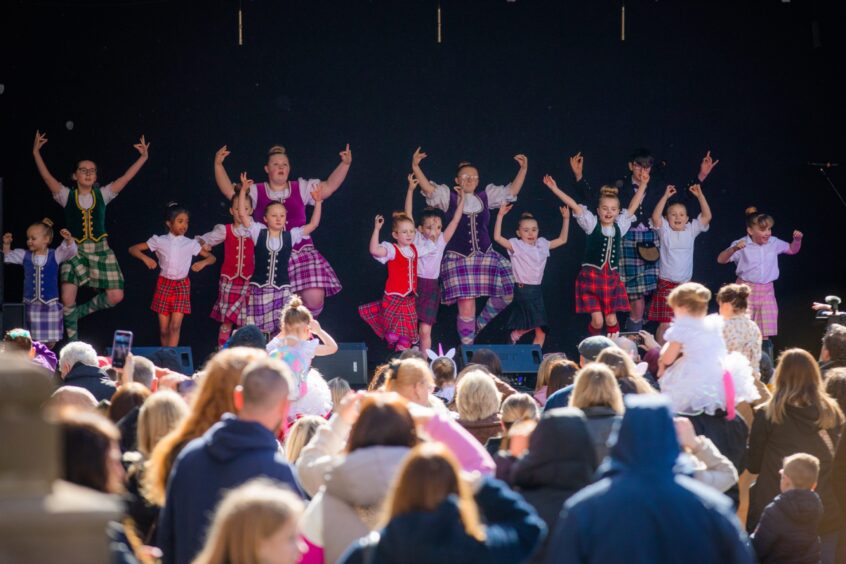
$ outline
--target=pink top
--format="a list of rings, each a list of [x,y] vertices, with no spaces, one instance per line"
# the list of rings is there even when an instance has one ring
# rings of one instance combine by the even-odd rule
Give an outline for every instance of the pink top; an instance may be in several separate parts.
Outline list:
[[[515,280],[520,284],[535,285],[541,284],[546,263],[550,253],[550,243],[546,238],[537,238],[536,245],[531,245],[516,238],[509,239],[512,249],[508,251]]]
[[[457,423],[447,414],[437,413],[430,419],[425,428],[426,433],[434,440],[444,443],[454,454],[463,470],[470,472],[475,470],[484,475],[495,476],[496,466],[491,456],[483,446],[465,429]]]
[[[795,240],[790,244],[776,237],[772,236],[765,244],[761,245],[754,243],[750,236],[732,242],[732,247],[741,241],[746,241],[746,246],[732,255],[729,260],[736,264],[737,277],[744,281],[757,284],[767,284],[779,278],[778,255],[783,253],[796,254],[801,246],[801,239]]]

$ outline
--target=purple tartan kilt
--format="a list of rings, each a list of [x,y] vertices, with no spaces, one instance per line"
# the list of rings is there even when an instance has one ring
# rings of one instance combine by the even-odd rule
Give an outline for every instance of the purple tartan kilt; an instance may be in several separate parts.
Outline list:
[[[25,308],[26,320],[32,339],[45,343],[56,342],[61,340],[64,336],[63,323],[63,307],[60,301],[56,301],[48,304],[38,303],[25,303]]]
[[[441,294],[440,283],[438,279],[418,278],[417,287],[416,309],[418,321],[430,325],[434,325],[436,321],[441,299]]]
[[[443,287],[442,304],[449,305],[456,303],[459,299],[476,298],[486,296],[513,296],[513,279],[510,262],[490,247],[485,253],[476,253],[467,257],[450,251],[445,254],[441,267],[441,278]]]
[[[379,337],[388,340],[392,340],[389,336],[393,333],[397,337],[404,337],[409,341],[409,345],[418,341],[416,308],[414,295],[402,296],[391,294],[385,294],[381,302],[372,302],[359,306],[358,310],[361,317],[373,330]]]
[[[248,280],[240,277],[231,279],[220,277],[218,297],[211,313],[211,317],[220,323],[230,322],[240,327],[246,324],[246,310],[250,284]]]
[[[609,269],[607,265],[602,270],[589,266],[583,266],[578,275],[576,283],[576,300],[575,304],[577,313],[589,313],[600,312],[604,315],[616,312],[631,311],[626,290],[617,271]]]
[[[293,250],[288,263],[288,270],[292,293],[298,293],[311,288],[323,288],[327,298],[340,292],[342,287],[338,277],[334,270],[328,262],[316,249],[313,245],[307,245],[301,248]]]
[[[275,334],[280,331],[282,310],[292,296],[289,286],[284,286],[278,289],[271,287],[260,287],[251,283],[247,305],[247,323],[256,325],[262,332]]]

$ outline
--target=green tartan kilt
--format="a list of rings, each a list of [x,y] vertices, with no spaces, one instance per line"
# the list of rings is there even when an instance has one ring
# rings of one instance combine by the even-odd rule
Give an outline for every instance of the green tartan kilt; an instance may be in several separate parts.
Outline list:
[[[104,238],[97,242],[86,241],[78,245],[78,254],[61,265],[61,282],[70,283],[80,287],[86,286],[98,289],[124,289],[124,279],[115,255],[107,243],[108,239]]]

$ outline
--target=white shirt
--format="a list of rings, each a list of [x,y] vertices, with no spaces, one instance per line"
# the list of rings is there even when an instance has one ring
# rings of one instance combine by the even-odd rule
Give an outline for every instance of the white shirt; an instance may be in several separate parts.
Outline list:
[[[150,251],[155,252],[158,258],[162,277],[173,280],[180,280],[187,277],[192,263],[192,258],[200,253],[201,249],[200,243],[194,239],[190,239],[182,235],[178,236],[169,233],[165,235],[155,235],[149,238],[146,243]]]
[[[436,242],[431,241],[418,231],[415,235],[413,242],[418,251],[418,278],[433,279],[439,279],[440,267],[447,242],[446,242],[443,234],[440,234]]]
[[[373,258],[382,264],[384,264],[396,258],[396,248],[395,244],[386,241],[382,241],[379,246],[386,249],[387,253],[384,257],[378,256],[373,256]],[[411,259],[413,256],[413,251],[409,245],[405,247],[397,245],[400,249],[401,254],[407,259]],[[418,248],[418,257],[420,252]]]
[[[586,234],[591,234],[595,228],[598,220],[596,216],[584,205],[580,205],[581,211],[579,214],[573,214],[577,223],[583,230]],[[615,221],[620,230],[621,236],[625,235],[629,230],[633,221],[635,220],[635,216],[629,214],[628,209],[623,209],[617,217]],[[612,237],[616,233],[613,225],[602,226],[601,231],[607,237]]]
[[[53,194],[53,199],[64,208],[68,203],[70,193],[70,189],[66,186],[62,185],[59,191]],[[78,191],[79,205],[84,209],[88,209],[92,207],[94,203],[93,193],[84,194]],[[101,193],[105,204],[107,205],[118,195],[112,191],[110,182],[107,186],[100,188]]]
[[[54,257],[56,262],[60,264],[76,255],[78,249],[74,240],[70,242],[63,240],[59,247],[55,249]],[[4,262],[8,264],[23,264],[27,249],[14,249],[9,252],[4,254]],[[37,266],[43,266],[47,263],[48,254],[41,255],[33,254],[32,257],[33,263]]]
[[[756,245],[750,236],[732,242],[732,247],[744,239],[746,246],[732,255],[729,260],[736,264],[736,271],[738,278],[744,281],[759,284],[766,284],[779,278],[778,255],[789,251],[790,244],[772,235],[765,245]]]
[[[512,202],[516,200],[516,196],[511,194],[511,183],[504,186],[489,184],[484,188],[488,199],[488,207],[491,209],[499,208],[504,202]],[[429,182],[436,189],[425,199],[428,205],[445,211],[449,208],[451,189],[446,185]],[[483,207],[481,199],[474,194],[466,194],[463,210],[463,214],[471,214],[481,212]]]
[[[659,278],[677,283],[683,283],[691,280],[693,272],[694,239],[700,234],[709,230],[709,225],[703,225],[699,216],[687,223],[682,231],[676,231],[671,228],[667,220],[663,219],[660,229],[656,229],[660,244]]]
[[[281,236],[272,237],[268,231],[266,242],[267,248],[272,251],[277,252],[281,250],[283,246],[283,240]],[[265,225],[254,221],[250,226],[249,233],[254,243],[257,243],[261,231],[267,229]],[[293,246],[302,241],[304,237],[302,228],[292,228],[290,231]]]
[[[223,242],[226,237],[226,225],[222,224],[216,224],[212,231],[194,239],[200,239],[206,244],[213,247]],[[236,236],[243,237],[250,237],[255,241],[261,229],[266,227],[263,224],[253,221],[248,229],[242,225],[237,227],[233,226],[233,232]]]
[[[320,181],[319,179],[310,179],[298,178],[299,191],[303,202],[307,205],[314,205],[314,201],[310,193],[315,190]],[[279,191],[276,191],[269,188],[269,182],[265,182],[263,187],[268,198],[272,200],[282,202],[290,196],[291,192],[289,187]],[[257,205],[258,197],[258,184],[252,184],[249,191],[249,195],[251,199],[253,209]]]
[[[531,285],[540,285],[542,280],[545,267],[547,260],[550,255],[550,241],[544,238],[538,238],[535,245],[528,244],[517,238],[508,239],[512,249],[508,251],[515,280],[519,283]]]

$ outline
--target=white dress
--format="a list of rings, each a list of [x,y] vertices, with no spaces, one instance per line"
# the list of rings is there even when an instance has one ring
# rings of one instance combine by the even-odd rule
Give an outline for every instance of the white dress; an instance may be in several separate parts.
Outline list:
[[[290,394],[291,403],[289,411],[289,419],[294,420],[304,415],[326,416],[332,409],[331,393],[327,384],[318,371],[310,366],[315,354],[316,347],[321,343],[318,339],[300,340],[294,337],[288,337],[283,339],[275,338],[268,343],[267,348],[272,357],[280,359],[288,365],[294,378],[294,388]]]
[[[726,410],[726,388],[723,376],[726,371],[730,374],[734,389],[735,403],[755,401],[761,397],[755,387],[751,366],[744,356],[736,352],[728,353],[722,334],[723,328],[723,319],[717,314],[703,317],[682,316],[675,319],[664,335],[666,341],[681,344],[681,354],[672,365],[668,367],[659,381],[662,393],[669,395],[675,413],[696,414],[703,412],[712,415],[718,410]]]

